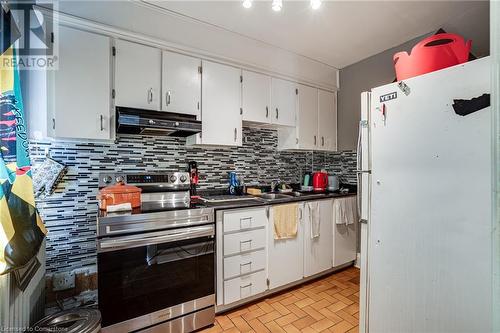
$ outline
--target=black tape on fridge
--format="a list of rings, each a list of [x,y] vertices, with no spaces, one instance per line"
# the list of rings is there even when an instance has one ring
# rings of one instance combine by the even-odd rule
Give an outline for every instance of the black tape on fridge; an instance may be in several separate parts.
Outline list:
[[[490,94],[483,94],[481,96],[467,100],[461,99],[454,99],[453,109],[455,110],[455,113],[461,116],[465,116],[490,106]]]

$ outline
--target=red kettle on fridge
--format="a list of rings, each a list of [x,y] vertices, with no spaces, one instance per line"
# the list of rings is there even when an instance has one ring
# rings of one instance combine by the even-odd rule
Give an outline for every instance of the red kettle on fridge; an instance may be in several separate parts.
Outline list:
[[[326,191],[326,190],[328,186],[328,173],[324,171],[319,171],[321,172],[314,172],[313,175],[313,190],[316,191]]]

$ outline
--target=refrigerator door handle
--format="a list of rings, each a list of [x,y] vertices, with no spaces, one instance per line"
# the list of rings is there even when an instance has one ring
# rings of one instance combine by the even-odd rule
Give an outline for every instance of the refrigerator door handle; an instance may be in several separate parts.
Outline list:
[[[361,202],[363,190],[362,189],[362,178],[359,176],[365,173],[367,174],[371,174],[371,170],[361,170],[362,164],[362,146],[361,142],[362,136],[362,129],[367,126],[367,121],[361,120],[359,123],[358,131],[357,154],[357,167],[356,174],[358,186],[357,203],[357,210],[360,223],[366,223],[366,220],[361,220]]]

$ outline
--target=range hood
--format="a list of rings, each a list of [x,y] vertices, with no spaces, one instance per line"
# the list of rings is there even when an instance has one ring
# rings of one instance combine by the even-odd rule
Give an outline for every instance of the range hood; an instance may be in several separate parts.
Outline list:
[[[117,133],[137,134],[148,135],[186,137],[201,132],[202,128],[201,121],[196,120],[196,116],[167,112],[146,110],[126,107],[116,107],[116,113],[117,125],[116,129]]]

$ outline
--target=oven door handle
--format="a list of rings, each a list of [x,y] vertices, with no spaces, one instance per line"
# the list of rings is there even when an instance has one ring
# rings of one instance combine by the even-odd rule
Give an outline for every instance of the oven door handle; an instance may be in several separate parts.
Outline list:
[[[144,234],[120,237],[100,240],[98,244],[98,252],[104,252],[113,251],[130,248],[164,243],[168,243],[202,237],[215,236],[214,228],[213,224],[208,226],[203,226],[164,231]]]

